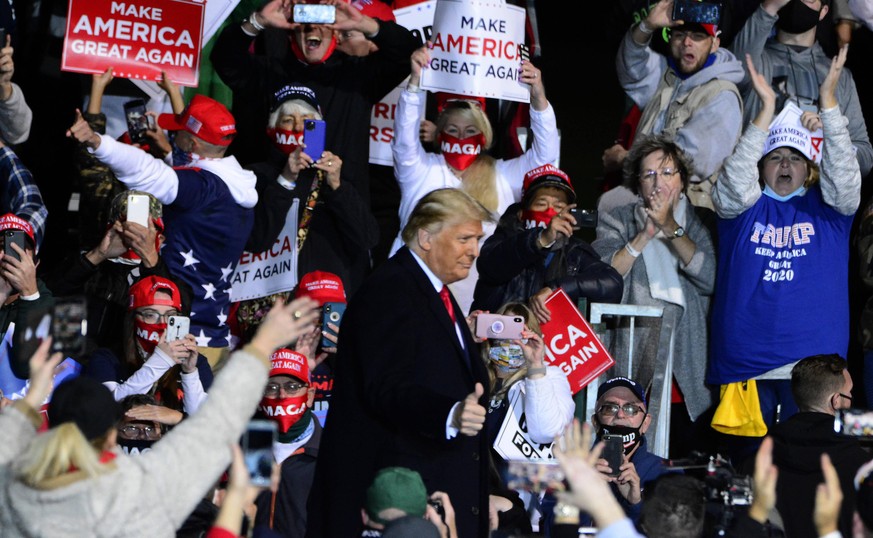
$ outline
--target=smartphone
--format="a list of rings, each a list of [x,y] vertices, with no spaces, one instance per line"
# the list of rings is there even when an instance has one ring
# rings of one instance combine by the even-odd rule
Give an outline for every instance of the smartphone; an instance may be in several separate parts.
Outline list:
[[[334,302],[327,302],[323,304],[322,315],[322,330],[327,332],[337,337],[339,335],[329,327],[328,323],[331,323],[339,327],[346,307],[346,303]],[[322,335],[321,347],[326,348],[335,347],[336,344]]]
[[[171,341],[180,340],[189,334],[190,328],[190,318],[185,316],[169,316],[167,323],[166,341]]]
[[[315,161],[320,158],[325,149],[326,127],[326,122],[323,120],[314,120],[310,119],[304,121],[304,128],[303,141],[305,146],[303,151]]]
[[[569,211],[574,217],[576,219],[576,223],[573,227],[574,230],[578,230],[584,227],[587,228],[596,228],[598,220],[597,210],[575,208],[571,208]]]
[[[518,43],[518,56],[520,61],[530,61],[530,54],[529,47],[523,43]]]
[[[562,483],[565,477],[560,465],[555,460],[529,459],[512,459],[508,461],[507,474],[504,478],[508,488],[512,489],[539,493],[549,488],[554,488],[560,490],[564,489]]]
[[[22,259],[19,254],[11,245],[16,244],[23,250],[25,249],[26,241],[26,232],[19,230],[6,230],[3,232],[4,238],[4,255],[14,258],[19,261]]]
[[[65,356],[75,358],[84,353],[85,349],[87,333],[87,305],[85,297],[68,297],[66,298],[56,298],[55,304],[52,310],[50,333],[52,337],[51,352],[62,352]]]
[[[149,198],[147,195],[139,194],[132,194],[128,196],[126,219],[129,222],[134,222],[148,228],[149,212]]]
[[[672,15],[673,21],[681,20],[685,23],[709,24],[718,25],[721,17],[722,5],[717,3],[703,2],[695,0],[674,0]]]
[[[476,318],[476,335],[478,338],[501,339],[521,339],[524,328],[524,318],[520,316],[481,313]]]
[[[2,48],[6,47],[6,45],[7,33],[5,28],[0,27],[0,48]]]
[[[322,24],[333,24],[336,20],[336,9],[334,5],[320,4],[295,4],[293,8],[293,21],[297,23]]]
[[[834,423],[834,432],[849,436],[867,438],[873,439],[873,411],[864,409],[853,408],[838,410],[835,416]]]
[[[619,469],[623,462],[624,453],[623,440],[621,435],[606,434],[601,438],[605,445],[600,457],[606,460],[612,472],[609,476],[617,476],[621,473]]]
[[[241,446],[246,466],[249,471],[251,484],[260,487],[270,487],[272,470],[274,462],[272,447],[277,438],[277,424],[274,420],[258,419],[251,419],[241,439]]]
[[[134,99],[129,101],[125,102],[123,106],[128,128],[128,133],[133,144],[143,144],[148,141],[145,135],[149,125],[144,99]]]

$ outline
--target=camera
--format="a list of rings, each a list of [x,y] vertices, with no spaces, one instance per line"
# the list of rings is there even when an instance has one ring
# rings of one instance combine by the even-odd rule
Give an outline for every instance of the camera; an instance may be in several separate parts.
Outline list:
[[[574,230],[578,230],[582,228],[596,228],[598,220],[598,215],[597,210],[589,209],[572,208],[568,211],[575,218],[576,223],[573,227]]]
[[[521,339],[524,328],[524,318],[520,316],[514,316],[482,313],[477,316],[476,321],[476,336],[480,338],[499,339],[505,340],[510,339]]]

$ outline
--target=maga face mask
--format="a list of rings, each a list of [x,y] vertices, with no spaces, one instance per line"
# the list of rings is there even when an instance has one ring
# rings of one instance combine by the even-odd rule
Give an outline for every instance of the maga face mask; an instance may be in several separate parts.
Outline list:
[[[273,143],[283,154],[288,155],[292,153],[299,147],[302,142],[303,136],[303,131],[295,131],[278,128],[268,128],[267,133]]]
[[[552,219],[560,213],[551,207],[545,211],[523,210],[521,216],[526,229],[537,228],[535,227],[547,228]]]
[[[147,323],[135,317],[134,320],[135,333],[137,342],[147,356],[150,356],[154,351],[162,335],[167,327],[167,323],[159,323],[153,324]]]
[[[136,455],[143,454],[151,450],[152,446],[157,440],[133,439],[123,439],[119,437],[117,440],[117,444],[121,447],[124,453],[128,455]]]
[[[524,364],[525,360],[521,346],[517,344],[507,343],[499,343],[490,347],[489,352],[489,358],[501,373],[509,373],[514,372],[521,368]]]
[[[440,133],[438,139],[441,151],[446,161],[451,167],[462,171],[469,167],[480,153],[485,143],[485,138],[482,133],[463,139],[458,138],[444,133]]]
[[[794,34],[801,34],[813,28],[819,23],[820,11],[813,9],[808,6],[801,0],[792,0],[778,11],[778,19],[776,23],[777,27],[786,32]]]
[[[260,411],[265,415],[278,423],[278,433],[284,433],[288,432],[290,428],[302,418],[307,409],[306,403],[308,398],[308,393],[304,393],[303,395],[294,397],[278,398],[263,398],[259,406]]]

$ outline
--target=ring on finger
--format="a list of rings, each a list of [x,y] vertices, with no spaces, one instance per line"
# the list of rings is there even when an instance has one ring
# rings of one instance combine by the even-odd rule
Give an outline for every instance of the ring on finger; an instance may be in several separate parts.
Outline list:
[[[293,313],[293,318],[296,320],[300,319],[302,316],[303,315],[301,311],[298,310]]]

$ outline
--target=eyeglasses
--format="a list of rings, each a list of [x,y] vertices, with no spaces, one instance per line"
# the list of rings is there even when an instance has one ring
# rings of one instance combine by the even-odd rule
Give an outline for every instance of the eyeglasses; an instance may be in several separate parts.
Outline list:
[[[669,178],[679,173],[679,171],[673,168],[666,167],[659,170],[649,170],[642,172],[639,179],[640,183],[648,184],[654,182],[655,178],[660,175],[660,177],[665,178]]]
[[[625,416],[634,417],[639,413],[645,411],[642,407],[636,404],[628,403],[620,406],[614,403],[604,403],[599,407],[598,412],[601,415],[609,417],[614,416],[621,410]]]
[[[778,165],[787,160],[789,164],[796,165],[805,164],[806,159],[801,156],[794,153],[790,153],[782,154],[775,151],[765,158],[765,163]]]
[[[161,321],[166,321],[168,317],[178,315],[178,312],[174,310],[169,311],[164,314],[162,314],[154,310],[143,310],[135,312],[138,317],[147,323],[157,323]]]
[[[138,438],[155,439],[160,436],[160,429],[149,425],[143,425],[127,424],[118,430],[124,435],[129,438]]]
[[[679,30],[673,30],[671,34],[671,39],[674,39],[678,41],[684,41],[686,37],[690,37],[692,41],[697,42],[701,42],[712,36],[704,32],[695,31]]]
[[[853,397],[842,393],[838,393],[839,396],[846,399],[851,403],[852,403],[853,399]]]
[[[265,386],[264,393],[265,397],[274,397],[278,395],[281,388],[286,394],[294,394],[303,389],[308,387],[308,384],[291,381],[284,383],[277,383],[273,382],[269,383]]]

